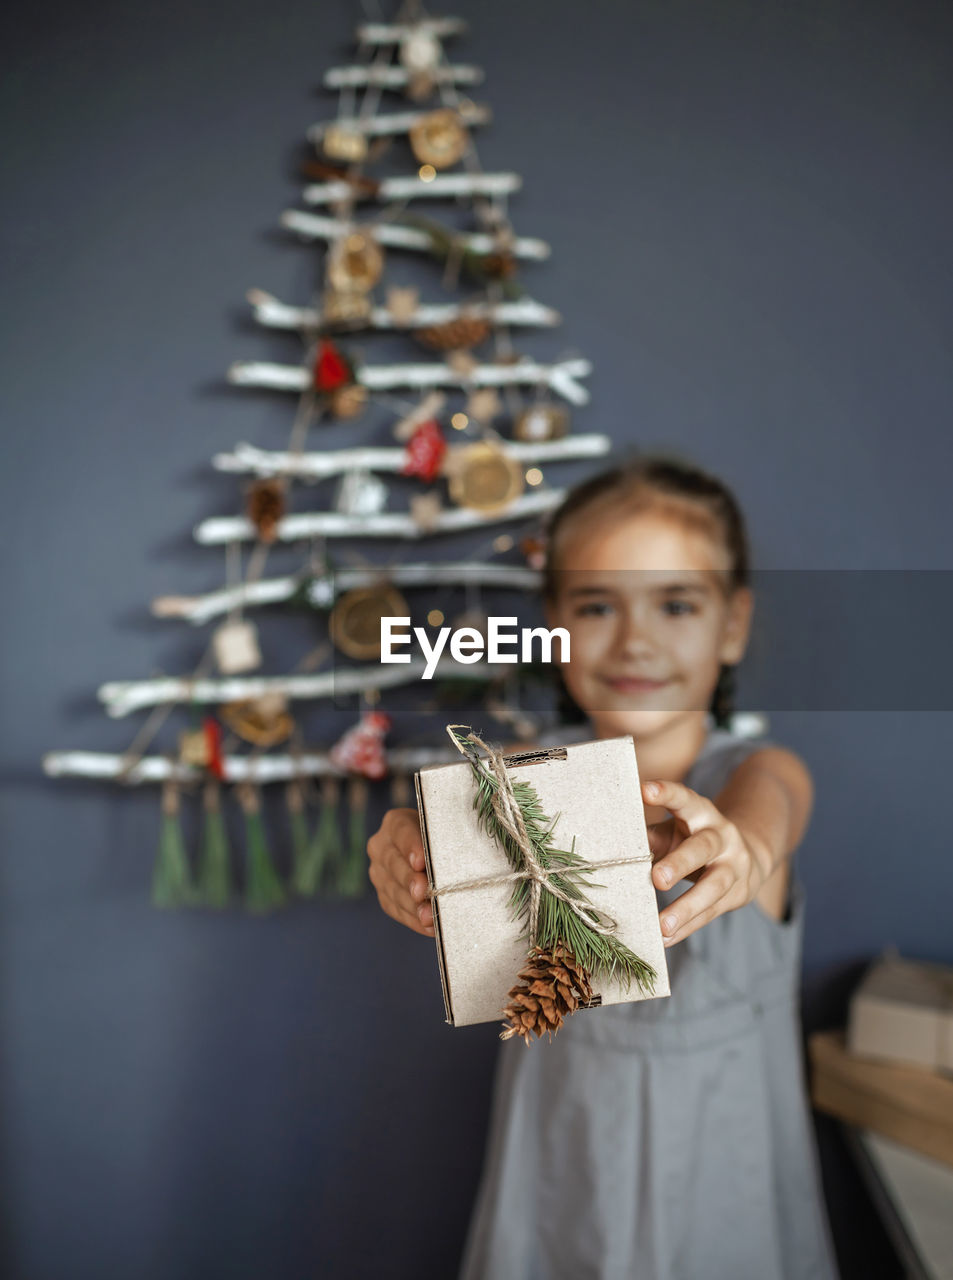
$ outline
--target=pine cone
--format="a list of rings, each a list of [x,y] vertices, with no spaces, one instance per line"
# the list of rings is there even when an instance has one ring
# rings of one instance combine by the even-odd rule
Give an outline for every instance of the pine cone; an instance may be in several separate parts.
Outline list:
[[[491,328],[488,322],[480,317],[462,315],[451,320],[435,325],[418,329],[415,333],[416,338],[424,345],[434,350],[449,350],[466,349],[479,345],[490,335]]]
[[[593,994],[589,974],[579,965],[571,951],[560,942],[552,949],[533,947],[519,976],[520,982],[512,988],[503,1011],[505,1022],[500,1038],[505,1040],[519,1034],[528,1046],[532,1034],[538,1037],[558,1031],[565,1017],[591,1001]]]
[[[285,507],[283,487],[279,481],[270,479],[255,481],[249,490],[246,505],[248,517],[258,531],[260,538],[266,542],[274,542],[277,532],[277,525],[284,513]]]

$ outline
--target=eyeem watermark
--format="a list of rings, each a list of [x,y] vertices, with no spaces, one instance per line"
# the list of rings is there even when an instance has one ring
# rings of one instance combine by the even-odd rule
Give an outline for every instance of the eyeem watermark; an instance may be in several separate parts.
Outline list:
[[[457,663],[472,664],[484,659],[491,663],[525,663],[533,661],[533,640],[538,637],[541,648],[540,660],[545,663],[552,662],[553,640],[558,638],[560,646],[559,662],[570,662],[570,635],[565,628],[517,627],[518,618],[489,616],[486,635],[474,627],[451,628],[442,626],[432,641],[425,627],[413,627],[413,634],[395,634],[395,627],[410,628],[410,617],[387,617],[381,619],[381,663],[411,663],[411,653],[394,653],[394,646],[409,646],[415,638],[427,662],[421,679],[430,680],[449,641],[449,654]]]

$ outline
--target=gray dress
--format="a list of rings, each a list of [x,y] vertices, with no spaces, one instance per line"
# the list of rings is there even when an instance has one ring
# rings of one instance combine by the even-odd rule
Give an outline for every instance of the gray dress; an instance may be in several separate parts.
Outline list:
[[[556,1037],[526,1046],[517,1037],[500,1047],[485,1165],[465,1248],[459,1280],[837,1280],[837,1270],[823,1201],[803,1072],[798,997],[805,894],[793,865],[785,919],[774,921],[755,903],[722,915],[667,951],[672,996],[589,1011],[569,1017]],[[742,760],[769,740],[742,739],[709,727],[707,741],[684,783],[713,799]],[[545,742],[586,740],[589,725],[546,737]],[[690,887],[684,882],[658,894],[660,908]]]

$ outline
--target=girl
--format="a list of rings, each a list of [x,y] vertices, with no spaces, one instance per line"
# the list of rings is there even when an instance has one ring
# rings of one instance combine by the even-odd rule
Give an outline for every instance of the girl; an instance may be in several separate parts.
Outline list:
[[[548,624],[570,630],[570,661],[560,669],[566,691],[583,718],[577,729],[544,735],[541,744],[632,734],[636,747],[671,984],[671,997],[578,1012],[550,1043],[501,1045],[485,1166],[463,1258],[461,1280],[829,1280],[838,1276],[822,1200],[802,1067],[798,990],[804,894],[790,864],[812,808],[812,781],[800,757],[772,742],[740,739],[728,732],[732,671],[746,648],[753,604],[745,526],[734,497],[719,481],[691,466],[664,459],[638,459],[607,471],[572,490],[550,521],[543,589]],[[370,876],[385,912],[414,930],[434,936],[416,810],[390,810],[368,845]]]

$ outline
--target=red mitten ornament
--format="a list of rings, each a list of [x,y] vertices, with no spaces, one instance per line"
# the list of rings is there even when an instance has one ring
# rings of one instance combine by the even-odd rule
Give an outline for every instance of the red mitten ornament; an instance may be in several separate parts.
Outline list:
[[[388,771],[386,753],[382,739],[391,726],[391,718],[386,712],[372,711],[363,714],[360,722],[347,731],[329,753],[331,762],[337,767],[368,778],[377,779],[384,777]]]
[[[349,363],[337,347],[327,339],[321,339],[314,367],[314,387],[320,392],[333,392],[353,382],[353,373]]]
[[[424,421],[417,426],[406,446],[406,460],[402,468],[402,475],[418,476],[429,482],[439,476],[447,445],[438,422],[432,418]]]

